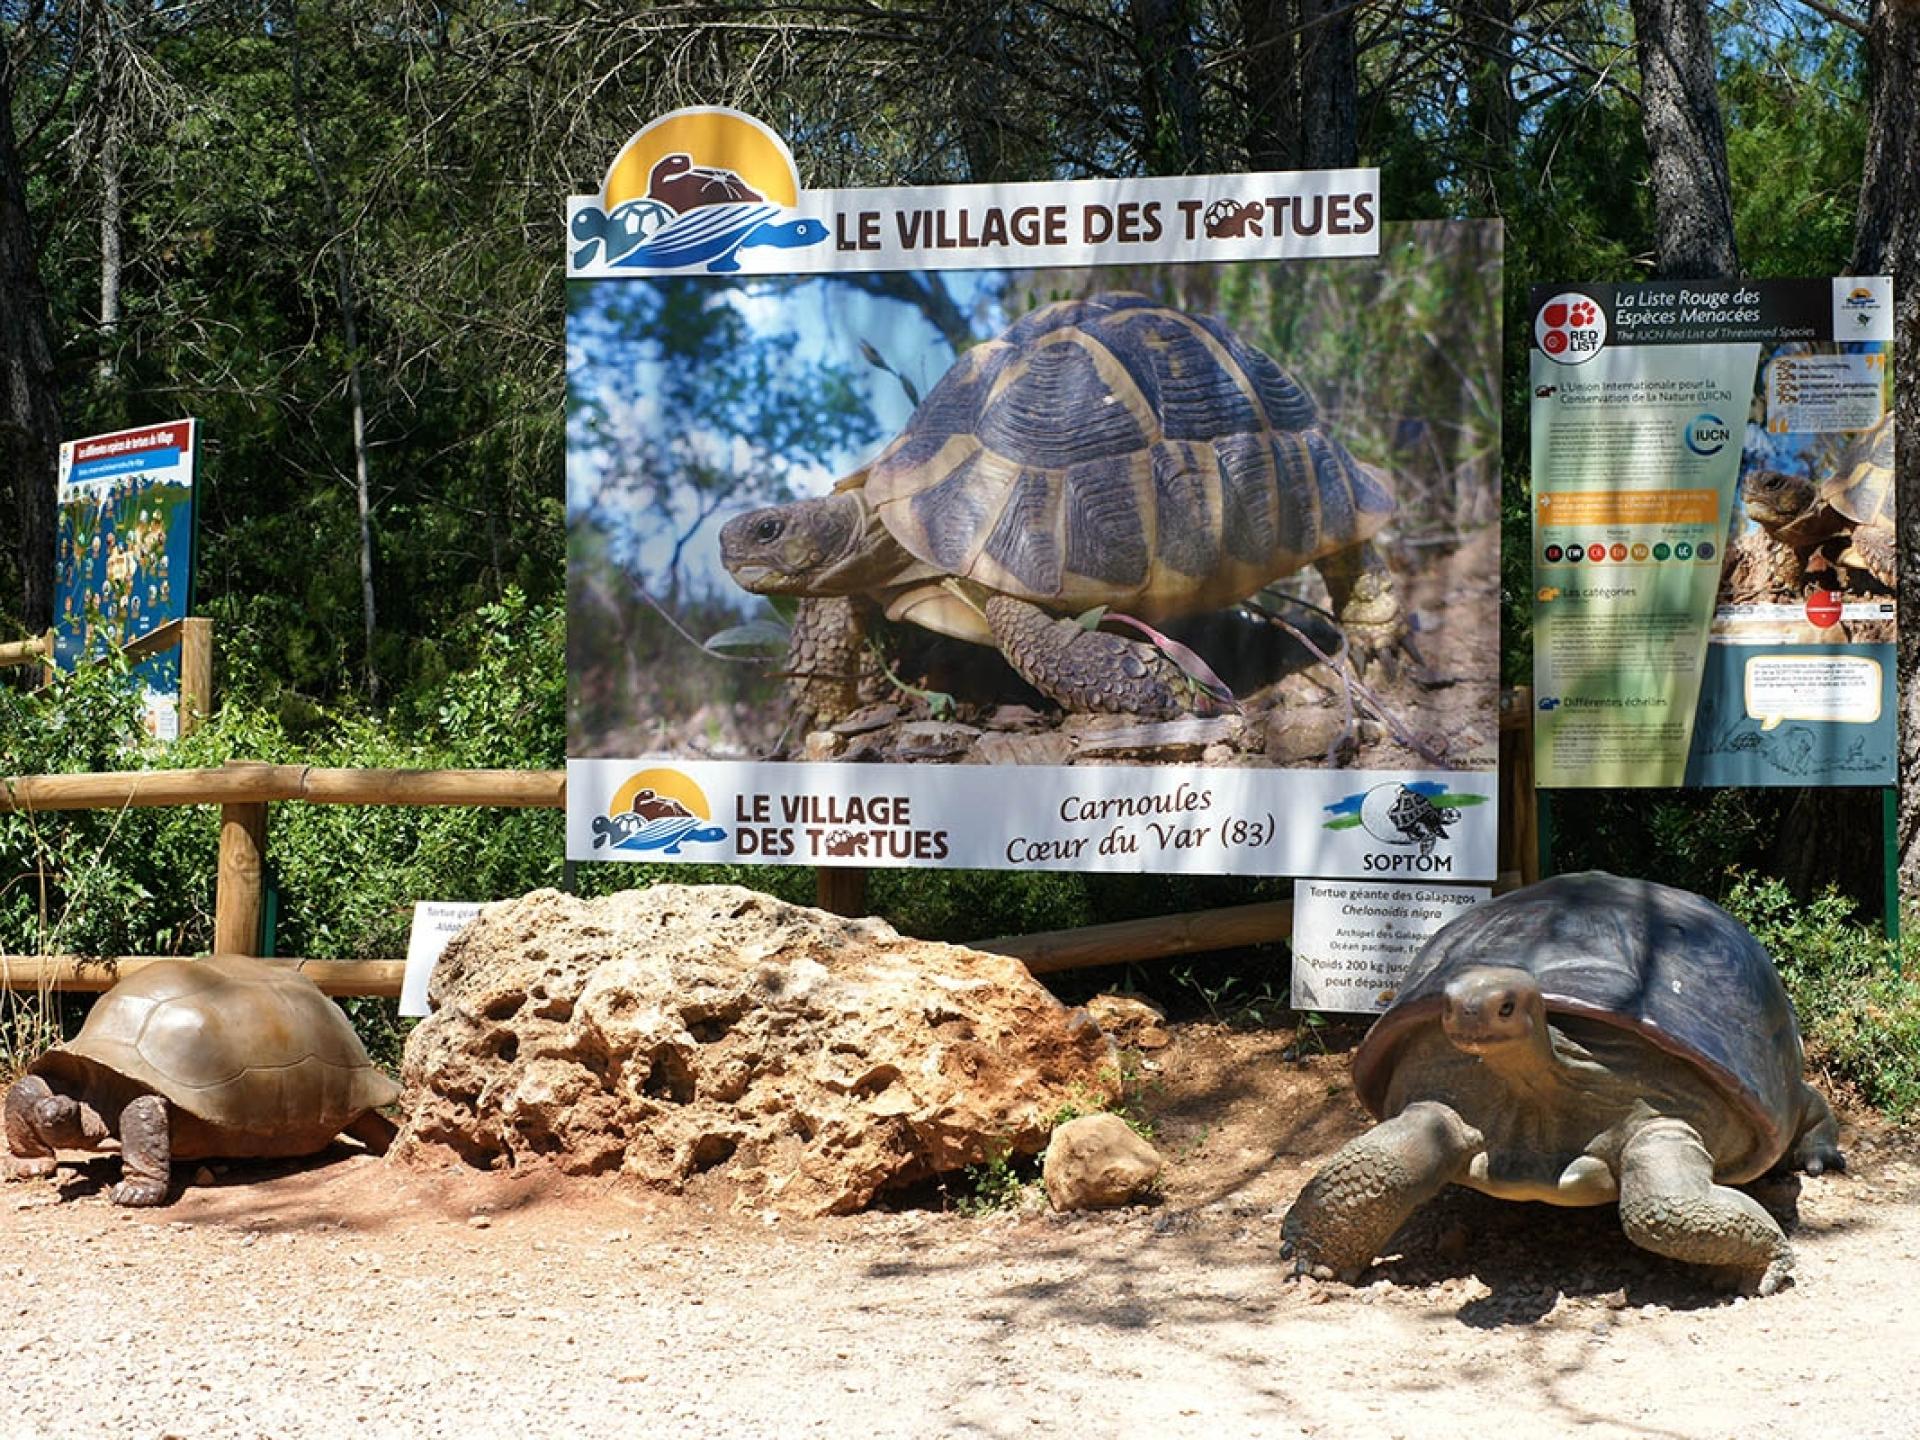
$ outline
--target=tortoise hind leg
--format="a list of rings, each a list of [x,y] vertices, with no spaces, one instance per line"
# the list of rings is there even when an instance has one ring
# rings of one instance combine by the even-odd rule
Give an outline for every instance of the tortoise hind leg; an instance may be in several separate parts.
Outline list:
[[[1733,1276],[1743,1288],[1762,1295],[1772,1294],[1792,1271],[1792,1254],[1783,1232],[1770,1215],[1747,1194],[1713,1182],[1713,1159],[1695,1129],[1683,1121],[1665,1116],[1640,1127],[1622,1147],[1619,1164],[1620,1216],[1627,1237],[1641,1247],[1676,1260],[1717,1268]]]
[[[1011,667],[1034,688],[1070,711],[1121,713],[1157,718],[1178,715],[1188,708],[1182,700],[1193,691],[1191,683],[1179,667],[1153,646],[1085,628],[1072,619],[1057,618],[1031,603],[1003,594],[985,600],[985,614],[995,640]]]
[[[393,1121],[376,1110],[369,1110],[344,1127],[343,1133],[358,1141],[374,1156],[385,1156],[398,1132],[398,1128]]]
[[[122,1150],[122,1179],[108,1194],[114,1205],[133,1207],[158,1205],[165,1200],[170,1183],[171,1167],[170,1119],[166,1102],[161,1096],[148,1094],[131,1101],[122,1112],[119,1131]]]
[[[1343,1146],[1302,1190],[1282,1223],[1282,1257],[1293,1259],[1295,1274],[1328,1272],[1351,1282],[1414,1211],[1465,1172],[1473,1156],[1484,1148],[1484,1137],[1444,1103],[1419,1101]]]
[[[1321,557],[1316,566],[1326,584],[1337,619],[1346,635],[1358,669],[1364,669],[1366,662],[1376,655],[1384,655],[1408,640],[1407,628],[1391,572],[1380,550],[1370,541]]]
[[[1802,1081],[1801,1127],[1784,1163],[1795,1169],[1816,1175],[1831,1171],[1845,1171],[1846,1161],[1839,1144],[1838,1124],[1826,1099]]]

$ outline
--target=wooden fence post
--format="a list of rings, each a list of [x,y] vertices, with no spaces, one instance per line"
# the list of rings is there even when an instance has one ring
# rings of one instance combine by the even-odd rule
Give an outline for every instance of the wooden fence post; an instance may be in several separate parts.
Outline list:
[[[257,956],[260,950],[263,907],[263,880],[268,808],[264,802],[223,804],[215,899],[214,952]]]
[[[841,916],[858,917],[866,914],[866,894],[868,871],[863,867],[834,867],[822,866],[817,868],[817,903],[819,908]]]
[[[213,621],[203,617],[187,617],[181,620],[179,674],[179,734],[184,737],[210,718],[213,710]]]

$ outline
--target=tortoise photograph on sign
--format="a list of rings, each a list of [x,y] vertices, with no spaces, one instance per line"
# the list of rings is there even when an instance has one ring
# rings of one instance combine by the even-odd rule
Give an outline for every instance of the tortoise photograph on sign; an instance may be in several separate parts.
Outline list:
[[[1164,761],[1259,767],[1492,768],[1496,747],[1499,228],[1494,225],[1390,225],[1379,257],[1287,263],[572,281],[569,319],[570,755],[1058,764]]]

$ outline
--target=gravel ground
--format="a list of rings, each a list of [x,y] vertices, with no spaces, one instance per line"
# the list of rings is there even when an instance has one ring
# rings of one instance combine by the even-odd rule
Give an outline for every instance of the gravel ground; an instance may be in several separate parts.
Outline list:
[[[1920,1144],[1865,1119],[1849,1123],[1852,1171],[1756,1191],[1791,1227],[1800,1262],[1795,1285],[1764,1301],[1725,1296],[1625,1243],[1610,1213],[1508,1206],[1460,1193],[1430,1205],[1361,1288],[1286,1281],[1276,1256],[1279,1215],[1315,1162],[1359,1123],[1333,1058],[1282,1065],[1276,1040],[1188,1030],[1159,1064],[1170,1083],[1154,1104],[1170,1172],[1162,1204],[1108,1215],[1057,1217],[1032,1209],[977,1218],[925,1209],[812,1221],[741,1212],[716,1195],[669,1197],[548,1177],[409,1171],[339,1148],[307,1167],[233,1167],[158,1211],[116,1211],[103,1195],[115,1161],[75,1157],[56,1178],[0,1188],[0,1302],[7,1387],[0,1437],[768,1436],[1454,1437],[1459,1436],[1909,1437],[1916,1431],[1900,1372],[1920,1343]]]

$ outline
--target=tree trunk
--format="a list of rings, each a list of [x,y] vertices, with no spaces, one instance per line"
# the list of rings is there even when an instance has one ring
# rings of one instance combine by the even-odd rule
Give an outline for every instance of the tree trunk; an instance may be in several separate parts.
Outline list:
[[[1512,93],[1513,0],[1477,0],[1456,6],[1465,72],[1467,103],[1463,180],[1471,202],[1470,213],[1477,216],[1502,216],[1515,161],[1516,111]]]
[[[57,468],[60,426],[47,301],[41,281],[12,121],[12,77],[8,57],[0,48],[0,472],[13,493],[12,508],[18,525],[17,560],[22,589],[21,622],[28,633],[43,632],[53,622]]]
[[[122,270],[122,170],[119,138],[112,128],[113,117],[108,115],[108,133],[103,138],[100,154],[101,190],[100,250],[101,254],[99,332],[100,355],[97,375],[104,385],[113,385],[117,370],[117,352]]]
[[[306,109],[302,84],[301,44],[293,5],[289,5],[287,31],[290,48],[290,89],[296,132],[315,179],[329,233],[334,239],[334,284],[345,352],[354,468],[366,681],[370,699],[378,703],[381,689],[374,648],[377,625],[373,543],[371,527],[370,462],[357,318],[357,291],[348,247],[351,238],[344,225],[328,169],[313,138]]]
[[[1358,78],[1354,7],[1349,0],[1299,0],[1299,101],[1301,161],[1306,168],[1343,168],[1358,165]]]
[[[1204,164],[1198,69],[1189,0],[1131,0],[1134,40],[1141,75],[1142,161],[1149,174],[1179,175],[1213,167]]]
[[[1738,272],[1727,158],[1715,83],[1713,43],[1704,0],[1632,0],[1636,51],[1641,76],[1642,124],[1650,158],[1657,227],[1657,275],[1668,279],[1729,278]]]
[[[1896,494],[1898,530],[1903,539],[1898,559],[1901,580],[1898,621],[1898,689],[1902,724],[1898,837],[1902,894],[1920,893],[1920,563],[1914,560],[1914,540],[1920,536],[1920,346],[1920,179],[1915,159],[1920,150],[1920,0],[1875,0],[1869,15],[1868,56],[1870,78],[1869,129],[1851,269],[1858,275],[1890,274],[1896,305],[1895,332]]]
[[[1255,171],[1296,169],[1300,167],[1297,47],[1292,0],[1241,0],[1239,11],[1244,58],[1243,71],[1247,108],[1244,144],[1249,167]]]

